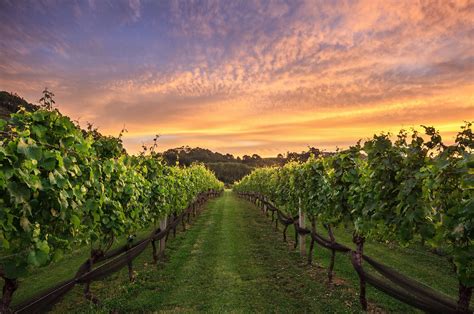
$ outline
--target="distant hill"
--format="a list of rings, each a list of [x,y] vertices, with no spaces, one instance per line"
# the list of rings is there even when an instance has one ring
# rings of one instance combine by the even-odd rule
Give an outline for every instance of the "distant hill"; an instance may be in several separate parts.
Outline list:
[[[242,157],[235,157],[231,154],[224,154],[200,147],[192,148],[188,146],[184,146],[167,150],[161,154],[165,161],[170,165],[179,164],[184,166],[188,166],[195,162],[199,162],[203,163],[213,170],[218,178],[224,183],[229,184],[239,180],[255,168],[273,166],[280,166],[292,160],[301,161],[306,161],[312,155],[317,156],[330,154],[313,147],[309,147],[308,150],[300,153],[292,152],[287,152],[286,157],[280,154],[276,157],[261,157],[257,154],[249,155],[245,155]]]
[[[167,150],[161,154],[164,159],[168,164],[173,165],[178,163],[179,165],[188,166],[195,162],[203,163],[215,173],[219,180],[227,184],[231,184],[248,174],[256,167],[277,165],[279,163],[273,158],[262,158],[255,154],[251,156],[244,156],[243,158],[235,157],[231,154],[222,154],[218,152],[214,152],[208,149],[198,147],[194,148],[188,146],[184,146]]]
[[[254,168],[244,164],[236,162],[216,162],[214,163],[206,163],[207,167],[215,173],[217,178],[221,181],[227,184],[230,184],[234,182],[238,181],[248,174],[251,173]]]
[[[4,91],[0,91],[0,118],[4,119],[8,119],[11,113],[14,113],[18,111],[20,107],[24,107],[27,110],[31,111],[38,110],[39,106],[29,103],[24,99],[16,94]]]
[[[192,148],[188,146],[181,147],[170,149],[162,153],[165,160],[170,164],[174,164],[177,162],[182,165],[188,166],[194,162],[211,163],[238,163],[246,165],[250,167],[255,167],[268,166],[280,164],[283,160],[276,158],[263,158],[256,154],[251,156],[245,155],[241,158],[239,157],[235,157],[231,154],[223,154],[218,152],[214,152],[208,149],[198,147]]]

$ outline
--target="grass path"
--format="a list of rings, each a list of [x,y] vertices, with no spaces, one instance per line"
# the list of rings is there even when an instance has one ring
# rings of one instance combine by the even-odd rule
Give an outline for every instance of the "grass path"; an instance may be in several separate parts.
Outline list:
[[[157,266],[149,264],[150,255],[146,252],[134,263],[138,273],[136,282],[131,284],[126,281],[126,272],[122,271],[103,282],[93,284],[93,289],[103,301],[99,307],[93,306],[83,301],[79,290],[67,296],[54,310],[58,312],[70,311],[89,312],[152,312],[156,311],[173,312],[192,312],[196,311],[217,312],[289,312],[293,313],[310,312],[359,312],[359,307],[355,295],[343,286],[332,287],[329,291],[324,280],[317,280],[316,276],[323,276],[323,273],[312,273],[297,253],[288,250],[288,244],[283,243],[279,234],[270,228],[268,219],[251,204],[238,198],[229,191],[220,198],[210,201],[191,228],[170,241],[167,250],[167,261]]]

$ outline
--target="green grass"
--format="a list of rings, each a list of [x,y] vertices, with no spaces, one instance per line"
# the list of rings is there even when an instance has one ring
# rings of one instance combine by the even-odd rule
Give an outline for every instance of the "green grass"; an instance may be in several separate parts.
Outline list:
[[[364,250],[365,254],[384,264],[389,266],[401,273],[429,286],[452,297],[456,300],[457,296],[458,283],[452,266],[445,257],[441,257],[428,251],[426,248],[416,245],[407,248],[403,248],[396,245],[390,245],[373,241],[367,241]],[[370,286],[368,286],[367,299],[374,301],[383,308],[391,312],[415,312],[415,309],[402,303]],[[357,289],[359,280],[357,275],[354,270],[348,256],[341,254],[337,254],[336,258],[335,269],[337,276],[342,277],[350,283]],[[317,247],[315,254],[315,262],[325,267],[329,266],[330,251],[323,248]],[[339,242],[355,249],[355,247],[352,243],[352,234],[341,229],[335,231],[335,237]],[[378,275],[376,271],[371,269],[370,265],[366,263],[364,269]]]
[[[391,267],[399,272],[431,287],[457,300],[458,286],[458,282],[452,266],[446,257],[440,256],[433,253],[426,248],[419,244],[414,244],[408,247],[403,247],[393,244],[367,240],[364,246],[364,253],[379,262]],[[402,303],[369,285],[367,285],[367,296],[368,300],[382,309],[389,312],[402,312],[407,313],[420,312],[412,307]],[[354,289],[356,294],[358,290],[359,278],[353,267],[347,254],[337,253],[334,268],[335,276],[342,280]],[[331,251],[315,244],[313,255],[313,265],[326,269],[329,265],[330,261]],[[334,229],[335,240],[355,250],[355,246],[352,242],[352,232],[342,227]],[[295,232],[292,225],[287,232],[287,239],[293,243]],[[375,270],[371,269],[370,265],[364,263],[364,269],[376,275],[380,275]],[[321,224],[316,227],[323,236],[329,237]],[[308,235],[306,247],[309,248],[310,240]],[[279,231],[284,229],[280,226]],[[474,299],[471,303],[474,304]]]
[[[343,313],[360,311],[355,295],[344,286],[339,286],[329,289],[323,280],[318,280],[324,275],[319,270],[308,267],[296,252],[289,251],[288,244],[282,242],[279,235],[269,225],[268,219],[250,203],[239,199],[230,192],[225,192],[223,197],[210,201],[190,229],[168,242],[166,262],[156,265],[150,264],[151,253],[146,251],[134,262],[137,272],[137,280],[133,283],[127,282],[127,271],[123,270],[101,282],[92,284],[92,290],[103,302],[98,306],[94,306],[83,300],[80,288],[76,289],[65,297],[53,310],[58,313],[69,312],[150,312],[154,311],[175,312],[193,312],[197,311],[216,312],[335,312]]]
[[[283,243],[281,234],[271,226],[270,219],[250,203],[235,196],[227,190],[222,197],[210,201],[187,232],[178,232],[176,239],[171,237],[167,244],[165,261],[152,265],[151,246],[133,262],[137,280],[133,283],[128,282],[128,272],[126,268],[91,286],[92,291],[101,301],[99,306],[93,305],[84,299],[81,285],[74,288],[51,310],[58,313],[73,312],[105,313],[114,312],[194,312],[198,311],[213,312],[325,312],[360,312],[357,294],[358,278],[346,255],[338,254],[336,258],[336,284],[328,286],[326,268],[329,262],[329,251],[316,246],[313,266],[309,266],[290,243]],[[435,255],[420,247],[402,248],[368,241],[365,253],[394,268],[452,296],[456,295],[457,283],[446,259]],[[88,255],[88,249],[75,252],[59,263],[39,270],[22,281],[14,302],[31,297],[34,293],[55,283],[71,277]],[[412,308],[401,303],[369,286],[368,295],[371,311],[402,312],[416,312]],[[337,240],[351,246],[351,234],[342,229],[335,232]],[[288,239],[294,239],[292,232],[288,232]]]
[[[47,289],[65,280],[73,278],[79,267],[89,258],[90,252],[90,248],[86,247],[82,247],[76,249],[65,257],[56,263],[52,263],[45,267],[36,268],[31,271],[27,277],[21,278],[19,280],[19,288],[15,291],[12,305],[14,306],[34,296],[43,290]],[[153,229],[153,226],[148,229],[137,233],[137,237],[140,239],[150,234]],[[116,241],[112,247],[112,249],[126,244],[126,239],[121,239]]]

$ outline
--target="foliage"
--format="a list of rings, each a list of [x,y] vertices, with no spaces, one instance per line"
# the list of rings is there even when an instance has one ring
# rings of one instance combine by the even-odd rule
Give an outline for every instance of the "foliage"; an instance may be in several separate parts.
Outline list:
[[[53,108],[55,104],[54,96],[55,96],[53,92],[49,91],[48,88],[45,88],[42,93],[43,93],[43,95],[40,99],[39,101],[40,105],[41,108],[51,111]]]
[[[36,111],[39,107],[33,104],[29,103],[18,95],[13,93],[11,93],[4,91],[0,91],[0,119],[8,119],[11,113],[15,113],[22,107],[29,111]]]

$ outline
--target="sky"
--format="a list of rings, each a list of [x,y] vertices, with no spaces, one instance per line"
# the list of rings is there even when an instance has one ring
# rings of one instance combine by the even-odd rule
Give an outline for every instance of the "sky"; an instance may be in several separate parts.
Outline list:
[[[257,1],[228,1],[64,0],[0,0],[0,90],[15,92],[31,102],[37,102],[45,86],[54,92],[58,109],[83,125],[90,121],[104,134],[118,135],[123,126],[128,130],[123,139],[128,152],[136,153],[158,133],[160,150],[186,145],[204,147],[233,155],[254,154],[272,156],[289,151],[302,151],[311,145],[328,151],[348,146],[382,131],[391,132],[424,124],[436,126],[449,143],[465,120],[474,120],[474,1],[369,0],[365,1]]]

